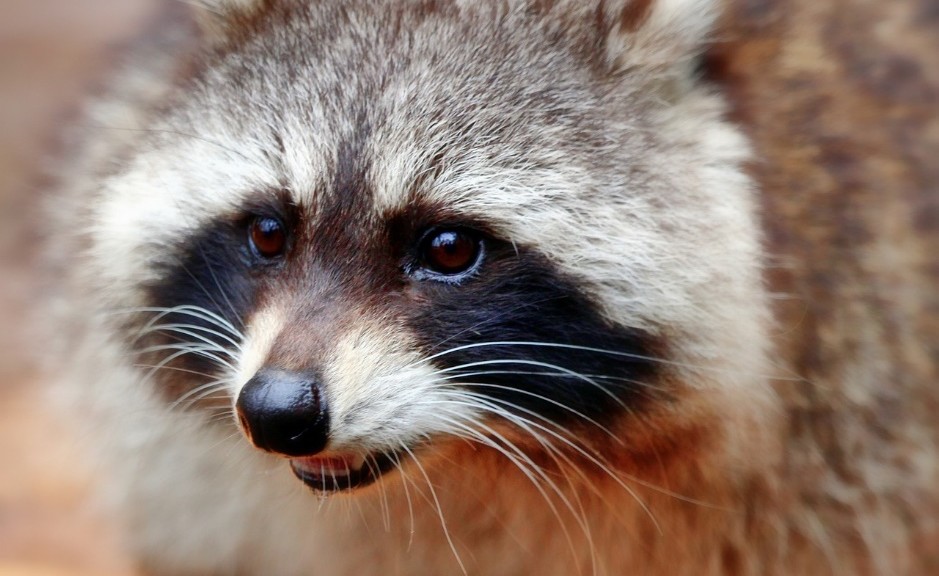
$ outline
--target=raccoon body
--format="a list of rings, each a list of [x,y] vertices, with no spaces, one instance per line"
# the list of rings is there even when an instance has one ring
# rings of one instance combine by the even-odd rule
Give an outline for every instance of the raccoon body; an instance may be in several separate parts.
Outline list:
[[[864,508],[848,497],[838,522],[817,514],[791,450],[813,453],[815,443],[792,444],[786,387],[806,382],[776,351],[754,187],[742,168],[751,155],[745,139],[726,119],[725,102],[694,68],[717,9],[707,0],[493,2],[217,1],[196,9],[196,24],[172,10],[158,35],[139,45],[111,91],[90,108],[91,128],[76,132],[83,149],[63,171],[68,183],[53,202],[57,229],[49,253],[63,302],[57,317],[66,375],[58,393],[89,423],[108,470],[104,483],[127,527],[127,540],[148,574],[673,574],[868,573],[919,569],[914,551],[931,532],[905,505]],[[913,486],[936,486],[935,434],[923,437]],[[881,496],[866,476],[831,486]],[[923,507],[936,504],[923,487]]]

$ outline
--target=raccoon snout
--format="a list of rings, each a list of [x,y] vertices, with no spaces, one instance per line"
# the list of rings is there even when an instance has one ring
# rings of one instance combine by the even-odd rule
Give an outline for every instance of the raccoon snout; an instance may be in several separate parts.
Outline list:
[[[236,403],[236,410],[244,431],[253,444],[260,449],[293,457],[313,455],[325,449],[329,433],[329,415],[320,387],[315,377],[308,374],[272,369],[262,369],[243,386]]]

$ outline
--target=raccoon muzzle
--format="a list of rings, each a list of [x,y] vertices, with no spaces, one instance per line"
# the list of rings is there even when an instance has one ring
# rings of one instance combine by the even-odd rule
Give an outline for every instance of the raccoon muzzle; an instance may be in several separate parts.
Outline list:
[[[329,411],[317,377],[307,373],[263,368],[244,385],[236,403],[236,411],[244,433],[255,446],[268,452],[290,458],[291,468],[294,474],[311,489],[325,494],[365,486],[374,482],[384,473],[396,467],[400,460],[399,456],[393,453],[362,454],[326,451],[330,436]]]

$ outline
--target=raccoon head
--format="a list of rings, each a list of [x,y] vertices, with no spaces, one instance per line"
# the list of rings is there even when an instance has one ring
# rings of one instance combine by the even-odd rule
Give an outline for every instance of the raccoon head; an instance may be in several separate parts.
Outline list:
[[[722,458],[740,442],[721,424],[751,417],[767,393],[758,376],[763,364],[764,303],[760,283],[759,246],[748,182],[741,170],[747,145],[721,118],[722,103],[693,77],[693,61],[713,17],[709,0],[427,2],[218,2],[208,17],[207,47],[195,72],[154,117],[123,169],[107,180],[94,217],[94,271],[107,307],[142,311],[125,329],[145,334],[131,345],[160,366],[152,383],[175,409],[221,399],[257,448],[287,457],[296,476],[318,491],[335,491],[362,486],[414,457],[432,457],[433,447],[468,440],[495,450],[517,463],[540,453],[565,453],[564,461],[634,469],[654,451],[658,460],[680,460],[682,447],[708,445],[707,457]]]

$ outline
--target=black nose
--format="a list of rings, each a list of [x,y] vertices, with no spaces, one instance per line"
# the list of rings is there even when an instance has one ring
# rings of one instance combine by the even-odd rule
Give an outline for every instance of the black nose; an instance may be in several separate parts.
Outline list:
[[[322,451],[328,441],[329,421],[327,408],[315,378],[307,374],[271,369],[262,369],[242,388],[236,406],[241,423],[252,442],[261,449],[289,456],[309,456]]]

